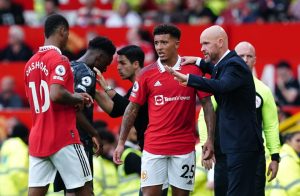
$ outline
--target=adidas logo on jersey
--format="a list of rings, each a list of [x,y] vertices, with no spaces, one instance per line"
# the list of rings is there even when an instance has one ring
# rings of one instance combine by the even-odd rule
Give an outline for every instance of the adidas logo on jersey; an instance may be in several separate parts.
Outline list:
[[[153,85],[156,86],[161,86],[163,85],[159,82],[161,81],[155,81],[157,82]]]
[[[186,183],[189,185],[193,185],[193,181],[191,180]]]

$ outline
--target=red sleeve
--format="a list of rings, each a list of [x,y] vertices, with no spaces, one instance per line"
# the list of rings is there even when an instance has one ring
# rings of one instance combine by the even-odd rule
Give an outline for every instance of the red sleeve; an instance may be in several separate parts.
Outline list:
[[[141,74],[136,80],[134,83],[131,94],[129,100],[134,103],[136,103],[140,105],[143,105],[146,101],[147,99],[148,89],[145,75],[143,74]]]
[[[68,79],[73,73],[72,74],[70,63],[68,59],[62,56],[61,56],[57,58],[59,59],[52,60],[54,61],[52,64],[50,71],[50,85],[53,84],[59,84],[65,86]]]

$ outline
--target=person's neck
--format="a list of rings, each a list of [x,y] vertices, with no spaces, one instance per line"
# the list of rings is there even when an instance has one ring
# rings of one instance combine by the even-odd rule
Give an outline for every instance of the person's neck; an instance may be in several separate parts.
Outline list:
[[[138,68],[135,72],[129,79],[131,82],[132,83],[134,83],[136,78],[136,77],[141,69],[142,68]]]
[[[77,60],[78,62],[82,62],[86,64],[88,67],[92,69],[93,65],[93,63],[89,61],[89,58],[85,55],[84,55]]]
[[[228,50],[226,49],[227,50],[223,50],[218,54],[218,58],[213,61],[212,60],[212,64],[214,64],[214,65],[218,63],[226,52]]]
[[[45,40],[44,45],[45,46],[53,45],[54,46],[60,49],[61,51],[62,49],[61,44],[57,41],[53,39],[49,38]]]
[[[178,55],[177,55],[173,57],[163,61],[164,60],[160,60],[163,65],[166,65],[172,67],[177,63],[178,59]]]

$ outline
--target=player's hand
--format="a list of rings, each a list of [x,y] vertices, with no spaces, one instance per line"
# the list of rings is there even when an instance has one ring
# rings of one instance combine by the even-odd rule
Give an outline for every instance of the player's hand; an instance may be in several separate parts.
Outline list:
[[[93,98],[87,93],[80,93],[83,98],[83,102],[85,106],[90,107],[93,103]]]
[[[185,56],[181,58],[181,60],[182,58],[181,65],[191,64],[195,64],[198,57],[190,56]]]
[[[215,163],[215,157],[214,156],[210,159],[206,159],[205,161],[202,157],[201,162],[202,166],[206,169],[209,170],[213,168],[213,164]]]
[[[177,71],[172,69],[172,68],[168,66],[164,66],[164,67],[166,70],[168,72],[173,75],[175,80],[176,80],[182,85],[186,86],[187,84],[187,79],[188,79],[187,75],[181,73]]]
[[[121,156],[124,150],[124,145],[122,145],[118,144],[113,154],[113,159],[114,163],[116,163],[118,165],[123,164],[123,161],[121,161]]]
[[[103,146],[102,141],[99,136],[94,136],[92,137],[94,152],[94,154],[97,158],[98,156],[103,154]]]
[[[278,171],[279,163],[276,161],[271,161],[271,163],[269,165],[267,173],[267,176],[270,176],[269,180],[267,181],[269,182],[273,180],[275,178],[276,178],[277,173]],[[271,176],[270,175],[271,173]]]
[[[212,158],[214,155],[214,146],[212,141],[208,139],[204,144],[202,147],[202,159],[205,160],[212,159]]]
[[[107,83],[100,70],[95,67],[93,69],[97,74],[96,80],[100,86],[104,89],[106,89],[108,85],[107,84]]]

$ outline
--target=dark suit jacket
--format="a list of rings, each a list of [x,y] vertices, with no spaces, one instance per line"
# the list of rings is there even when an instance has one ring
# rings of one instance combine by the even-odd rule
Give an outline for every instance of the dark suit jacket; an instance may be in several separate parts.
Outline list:
[[[215,66],[209,65],[201,60],[200,68],[201,68],[203,72],[209,73],[212,75],[211,79],[207,79],[200,76],[189,74],[188,85],[200,90],[212,93],[214,94],[217,102],[219,111],[218,114],[218,122],[220,146],[222,152],[227,153],[242,152],[259,151],[263,150],[263,144],[262,133],[258,125],[256,117],[255,96],[255,88],[252,74],[250,70],[243,60],[237,55],[235,51],[231,51]]]

